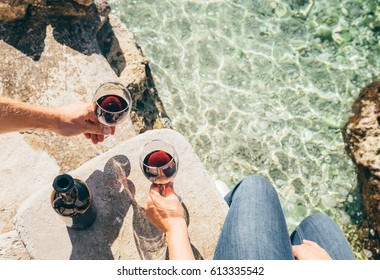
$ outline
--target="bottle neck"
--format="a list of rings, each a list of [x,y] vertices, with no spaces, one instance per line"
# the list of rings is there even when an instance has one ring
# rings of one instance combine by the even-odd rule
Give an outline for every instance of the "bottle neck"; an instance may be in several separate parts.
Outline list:
[[[78,190],[74,185],[70,190],[66,192],[62,192],[57,195],[60,197],[61,197],[64,204],[69,205],[74,204],[78,196]]]
[[[78,196],[78,189],[76,188],[74,179],[69,175],[67,174],[63,174],[56,177],[53,183],[53,187],[57,193],[57,197],[59,197],[63,203],[67,205],[74,204]]]

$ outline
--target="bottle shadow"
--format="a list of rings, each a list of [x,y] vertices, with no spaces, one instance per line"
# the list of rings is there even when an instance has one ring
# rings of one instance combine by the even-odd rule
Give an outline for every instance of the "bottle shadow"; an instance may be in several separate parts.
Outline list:
[[[70,259],[81,260],[105,260],[114,259],[111,247],[118,236],[121,229],[124,223],[124,220],[131,206],[134,202],[135,187],[132,181],[128,180],[131,168],[129,159],[125,156],[121,155],[117,155],[108,160],[104,167],[104,171],[97,170],[92,173],[86,181],[86,183],[92,192],[94,205],[97,211],[97,216],[93,225],[87,229],[81,230],[75,230],[67,228],[72,245],[72,250]]]
[[[53,35],[57,42],[67,46],[85,55],[100,54],[104,56],[115,73],[119,77],[126,65],[126,61],[120,46],[118,40],[108,19],[108,15],[109,9],[98,9],[95,4],[86,7],[73,3],[77,14],[81,14],[83,16],[65,16],[65,10],[58,6],[52,6],[44,9],[36,7],[30,5],[24,18],[19,20],[11,21],[0,21],[0,39],[12,46],[31,58],[36,61],[40,59],[45,47],[46,29],[49,24],[53,27]]]

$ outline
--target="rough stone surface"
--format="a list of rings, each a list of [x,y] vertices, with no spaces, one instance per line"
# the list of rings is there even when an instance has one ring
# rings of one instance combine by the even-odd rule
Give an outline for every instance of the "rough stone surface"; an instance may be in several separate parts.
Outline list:
[[[21,204],[29,197],[38,191],[42,182],[49,181],[53,179],[59,171],[59,167],[54,159],[45,152],[35,150],[24,140],[22,135],[18,133],[9,133],[0,136],[0,160],[2,163],[0,167],[0,259],[28,259],[29,257],[19,237],[16,233],[14,225],[14,218]]]
[[[166,247],[162,233],[150,224],[146,219],[143,208],[148,194],[150,183],[143,175],[139,165],[139,156],[143,146],[147,142],[154,139],[161,139],[171,142],[179,154],[179,170],[174,182],[174,188],[182,198],[189,214],[189,229],[192,246],[199,259],[208,259],[212,258],[220,231],[229,208],[217,191],[213,182],[188,142],[178,133],[172,130],[163,129],[149,131],[135,137],[107,152],[87,162],[77,169],[69,172],[73,177],[84,180],[92,190],[95,203],[98,213],[95,223],[89,228],[81,231],[77,231],[67,228],[58,214],[54,212],[50,204],[51,182],[47,180],[39,185],[40,191],[33,196],[23,204],[18,213],[16,220],[16,228],[32,259],[165,259]]]
[[[50,181],[57,173],[72,170],[89,160],[143,131],[164,127],[161,120],[166,121],[164,109],[155,90],[147,59],[143,55],[132,35],[120,21],[110,13],[107,1],[96,1],[95,5],[81,8],[71,1],[64,1],[67,5],[46,5],[47,1],[16,1],[7,0],[0,3],[0,89],[0,95],[29,103],[50,106],[59,106],[78,101],[92,102],[92,96],[101,83],[115,80],[129,87],[134,103],[131,114],[131,120],[117,127],[117,137],[111,138],[108,145],[94,145],[82,136],[66,138],[44,131],[25,131],[20,133],[0,134],[0,158],[2,162],[0,169],[0,234],[14,231],[13,218],[21,203],[38,189],[43,181]],[[21,14],[28,9],[28,13],[8,21],[3,17],[19,10]],[[7,248],[8,243],[3,244],[0,238],[0,250]],[[48,1],[56,4],[61,1]]]
[[[61,17],[57,19],[45,18],[37,14],[25,21],[17,21],[10,23],[0,23],[0,56],[2,60],[0,67],[0,96],[5,96],[31,103],[49,106],[59,106],[78,101],[91,102],[94,93],[99,85],[105,82],[114,81],[120,82],[128,86],[132,93],[134,104],[131,115],[131,122],[118,127],[119,132],[125,135],[114,142],[114,147],[123,140],[150,129],[165,127],[160,120],[166,116],[158,95],[153,92],[154,88],[147,61],[138,47],[132,35],[118,19],[112,16],[103,23],[101,29],[97,30],[100,20],[98,14],[82,18],[71,18]],[[58,163],[62,170],[70,170],[109,148],[102,146],[95,146],[82,137],[62,138],[47,132],[27,132],[23,137],[36,149],[47,151]]]
[[[10,6],[9,0],[4,2],[0,3],[0,20],[9,21],[20,19],[24,18],[26,14],[27,8],[28,6],[24,4],[20,4],[15,6]]]
[[[29,260],[31,259],[22,242],[16,230],[14,230],[4,234],[0,234],[0,260]]]
[[[0,20],[7,21],[13,21],[22,19],[27,17],[28,10],[32,14],[36,13],[37,10],[42,10],[45,12],[45,16],[84,16],[93,10],[89,7],[94,5],[94,0],[53,0],[49,1],[45,0],[3,0],[0,4]],[[95,3],[97,5],[107,1],[103,0],[96,0]]]
[[[92,5],[94,2],[94,0],[72,0],[81,5],[88,6]]]
[[[1,134],[0,141],[0,148],[1,146],[0,159],[1,163],[0,168],[0,234],[14,230],[13,220],[18,209],[25,199],[32,195],[40,189],[41,183],[52,180],[59,171],[59,167],[53,158],[49,156],[46,152],[36,151],[24,140],[22,135],[18,133]]]
[[[361,237],[364,241],[366,247],[372,251],[375,259],[380,257],[380,97],[380,82],[374,82],[363,89],[352,107],[353,114],[349,119],[344,130],[344,137],[346,144],[346,148],[348,153],[357,167],[358,173],[358,180],[363,199],[366,216],[361,231]]]

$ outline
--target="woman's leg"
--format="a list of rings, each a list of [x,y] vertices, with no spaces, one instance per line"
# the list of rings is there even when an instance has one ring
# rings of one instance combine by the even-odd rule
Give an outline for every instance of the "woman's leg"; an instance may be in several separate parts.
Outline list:
[[[259,176],[249,176],[239,183],[225,198],[230,207],[220,235],[214,256],[214,259],[223,259],[227,260],[232,259],[248,260],[255,259],[261,260],[268,259],[294,259],[287,228],[285,220],[278,196],[273,186],[266,180]]]
[[[330,218],[322,214],[318,213],[307,217],[300,224],[293,232],[291,236],[291,241],[293,245],[300,245],[304,239],[316,242],[320,246],[327,251],[332,259],[337,260],[350,260],[355,259],[350,246],[345,237],[343,233],[336,223]]]

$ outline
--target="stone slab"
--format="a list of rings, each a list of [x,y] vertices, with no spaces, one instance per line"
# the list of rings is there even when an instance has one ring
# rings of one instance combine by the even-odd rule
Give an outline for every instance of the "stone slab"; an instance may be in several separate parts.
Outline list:
[[[36,151],[31,148],[20,133],[7,133],[5,134],[0,134],[0,159],[1,163],[0,168],[0,234],[14,230],[13,220],[21,204],[30,196],[39,190],[41,185],[48,181],[52,180],[59,171],[59,167],[53,158],[43,151]],[[0,251],[2,246],[0,241]]]
[[[30,257],[23,244],[19,236],[15,230],[0,235],[0,260],[30,260]]]
[[[148,62],[135,40],[133,35],[118,18],[110,14],[100,30],[95,32],[100,20],[101,15],[82,17],[59,17],[54,21],[36,16],[31,20],[23,22],[7,24],[0,22],[0,59],[0,96],[8,97],[32,104],[54,107],[67,105],[78,101],[91,102],[97,89],[101,84],[112,81],[124,84],[131,90],[133,101],[131,117],[128,121],[118,126],[119,139],[111,143],[111,147],[117,146],[124,139],[130,138],[145,130],[160,127],[160,116],[166,115],[161,107],[158,95],[149,94],[146,70],[149,69]],[[108,145],[94,145],[81,135],[74,137],[63,137],[47,131],[27,131],[22,137],[36,150],[46,152],[55,159],[59,167],[64,171],[72,170],[101,153],[109,149]],[[60,148],[66,146],[66,151]],[[65,153],[68,148],[70,154]],[[72,153],[77,156],[71,158]],[[29,32],[23,33],[24,29]]]
[[[55,213],[50,204],[51,182],[41,182],[40,190],[27,200],[18,211],[15,223],[18,232],[31,258],[43,260],[52,259],[62,260],[73,259],[84,259],[88,260],[97,259],[165,259],[166,247],[164,237],[161,232],[148,223],[143,208],[149,191],[150,183],[144,176],[139,166],[139,156],[144,143],[154,139],[161,139],[171,142],[178,152],[179,158],[179,170],[174,182],[174,188],[182,198],[189,214],[189,232],[194,251],[199,259],[211,259],[228,209],[227,205],[215,187],[214,183],[190,145],[181,134],[172,130],[163,129],[145,132],[131,139],[87,162],[75,170],[69,172],[72,176],[84,180],[92,190],[98,214],[96,221],[90,228],[78,231],[67,228],[62,219]]]

